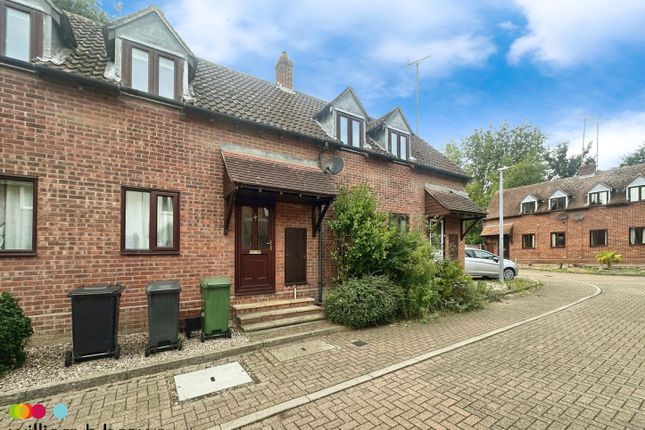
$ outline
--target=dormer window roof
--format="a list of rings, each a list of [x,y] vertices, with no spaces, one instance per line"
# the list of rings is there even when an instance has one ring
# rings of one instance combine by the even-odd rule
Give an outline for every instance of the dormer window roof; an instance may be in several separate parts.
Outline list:
[[[537,210],[538,203],[538,199],[532,195],[528,195],[521,201],[520,206],[520,213],[522,214],[526,214],[535,213]]]

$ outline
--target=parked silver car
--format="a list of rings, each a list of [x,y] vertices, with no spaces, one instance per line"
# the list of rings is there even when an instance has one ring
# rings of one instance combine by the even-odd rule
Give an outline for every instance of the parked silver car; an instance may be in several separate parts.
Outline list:
[[[484,250],[471,248],[466,248],[465,253],[465,273],[472,276],[491,277],[497,278],[499,275],[499,257],[496,255]],[[513,279],[517,275],[518,271],[517,265],[512,261],[504,258],[504,279],[508,281]]]

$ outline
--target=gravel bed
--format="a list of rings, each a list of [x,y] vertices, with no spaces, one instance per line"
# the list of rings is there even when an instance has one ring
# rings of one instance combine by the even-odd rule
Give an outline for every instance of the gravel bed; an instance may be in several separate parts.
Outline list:
[[[148,357],[144,357],[144,349],[148,339],[147,333],[142,333],[127,335],[119,338],[119,343],[121,347],[121,357],[117,360],[110,358],[105,358],[75,363],[67,369],[64,365],[64,353],[72,348],[70,343],[27,348],[27,361],[22,367],[6,374],[0,378],[0,392],[13,391],[50,383],[95,376],[119,370],[124,370],[148,364],[153,364],[183,357],[197,356],[205,353],[229,349],[246,343],[250,340],[243,334],[232,328],[232,337],[228,339],[211,339],[201,343],[198,331],[193,333],[191,339],[186,339],[182,332],[180,336],[183,342],[183,347],[182,351],[172,350],[159,352]]]

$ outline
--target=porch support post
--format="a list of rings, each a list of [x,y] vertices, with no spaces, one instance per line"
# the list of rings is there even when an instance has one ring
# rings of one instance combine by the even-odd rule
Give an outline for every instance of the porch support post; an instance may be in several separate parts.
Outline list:
[[[230,221],[235,203],[235,193],[232,193],[225,201],[225,207],[224,230],[224,235],[227,235],[229,230]]]

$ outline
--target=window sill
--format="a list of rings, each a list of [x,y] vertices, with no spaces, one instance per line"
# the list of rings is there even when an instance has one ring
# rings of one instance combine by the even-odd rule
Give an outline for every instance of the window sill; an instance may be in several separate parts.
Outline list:
[[[305,281],[291,282],[285,282],[285,286],[293,287],[302,285],[303,286],[309,285],[308,284],[307,280],[303,280]]]
[[[180,255],[180,250],[173,250],[171,251],[121,251],[121,255],[124,256],[176,256]]]
[[[19,257],[33,257],[37,256],[37,252],[35,251],[0,251],[0,258],[7,258],[12,257],[10,258]]]

